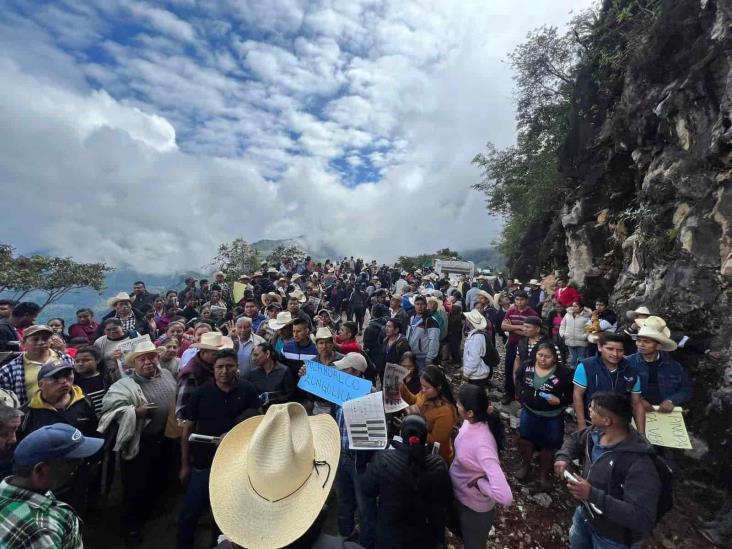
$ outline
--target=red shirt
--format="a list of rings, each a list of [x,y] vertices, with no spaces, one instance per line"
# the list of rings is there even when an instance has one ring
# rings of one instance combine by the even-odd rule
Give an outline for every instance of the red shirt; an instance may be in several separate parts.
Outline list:
[[[554,296],[555,300],[562,304],[567,309],[572,303],[581,299],[581,296],[577,290],[570,286],[565,287],[557,289]]]
[[[521,326],[527,317],[532,316],[539,316],[532,308],[528,307],[521,311],[519,311],[513,304],[508,310],[504,318],[504,322],[508,321],[515,326]],[[518,343],[522,336],[520,332],[510,332],[508,338],[507,344],[518,344]]]
[[[344,342],[336,335],[335,341],[340,347],[340,351],[343,355],[352,352],[356,352],[361,353],[361,348],[357,340],[353,340],[349,342]]]

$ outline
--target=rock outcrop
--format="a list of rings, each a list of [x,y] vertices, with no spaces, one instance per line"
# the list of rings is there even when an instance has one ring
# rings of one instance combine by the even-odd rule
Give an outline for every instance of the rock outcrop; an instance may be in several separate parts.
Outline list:
[[[544,268],[564,264],[589,299],[608,294],[614,307],[621,314],[642,304],[667,319],[671,327],[722,353],[722,361],[712,362],[702,354],[683,353],[697,392],[687,420],[696,448],[688,454],[685,472],[699,481],[729,489],[732,472],[732,214],[732,2],[720,0],[636,2],[606,2],[577,80],[569,134],[560,155],[560,170],[567,188],[563,211],[537,232],[546,236],[540,247],[550,257],[538,257]]]

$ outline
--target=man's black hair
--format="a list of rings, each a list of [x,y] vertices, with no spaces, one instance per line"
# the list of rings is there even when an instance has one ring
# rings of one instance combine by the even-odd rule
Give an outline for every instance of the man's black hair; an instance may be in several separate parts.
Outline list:
[[[620,334],[608,332],[600,332],[598,335],[598,339],[597,346],[603,346],[607,343],[611,342],[625,344],[625,337]]]
[[[309,325],[307,321],[303,318],[297,317],[292,323],[293,326],[303,326],[309,329]]]
[[[41,307],[35,303],[31,302],[22,302],[15,306],[12,312],[12,317],[17,318],[22,318],[28,316],[36,316],[40,313]]]
[[[14,300],[10,299],[0,299],[0,305],[4,305],[15,306],[16,304],[16,302]]]
[[[238,356],[236,350],[228,348],[225,348],[220,350],[216,351],[215,356],[214,363],[220,359],[225,358],[232,358],[236,361]]]
[[[90,313],[91,316],[94,316],[94,312],[92,309],[88,308],[82,308],[78,310],[77,310],[75,314],[78,316],[79,315],[86,312]]]
[[[521,290],[514,293],[514,299],[518,297],[528,299],[528,295],[525,291]]]
[[[597,298],[595,301],[595,303],[601,303],[606,306],[608,305],[608,301],[607,298]]]
[[[199,282],[199,286],[203,284],[207,284],[210,282],[206,279],[201,279]]]
[[[133,286],[136,285],[143,285],[141,286],[145,287],[145,283],[142,281],[138,280],[138,281],[133,282]]]
[[[630,397],[625,394],[605,391],[601,391],[593,394],[591,401],[595,407],[601,408],[605,411],[617,417],[626,428],[630,425],[632,417],[632,409]]]
[[[414,297],[414,303],[418,302],[416,301],[420,301],[426,303],[428,303],[427,302],[426,298],[422,295],[418,295]]]

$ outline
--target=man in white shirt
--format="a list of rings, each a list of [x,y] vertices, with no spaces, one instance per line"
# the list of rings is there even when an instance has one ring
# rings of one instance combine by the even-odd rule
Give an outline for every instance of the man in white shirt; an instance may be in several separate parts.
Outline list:
[[[486,351],[485,330],[487,326],[487,319],[477,310],[472,310],[463,314],[470,324],[472,329],[468,334],[464,342],[463,359],[463,377],[465,381],[486,388],[489,382],[490,370],[489,366],[483,361]]]

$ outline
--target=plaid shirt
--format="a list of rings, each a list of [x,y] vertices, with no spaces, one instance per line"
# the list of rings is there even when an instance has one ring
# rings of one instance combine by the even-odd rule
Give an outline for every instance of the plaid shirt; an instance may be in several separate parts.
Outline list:
[[[0,388],[14,392],[20,401],[21,406],[28,402],[33,395],[27,395],[25,377],[24,365],[23,361],[25,353],[22,354],[6,364],[0,367]],[[62,353],[58,353],[58,360],[66,364],[74,365],[74,359],[69,355]]]
[[[64,503],[58,501],[50,491],[44,494],[29,491],[10,484],[4,480],[0,484],[0,547],[19,549],[79,549],[83,547],[78,518],[71,507]]]

